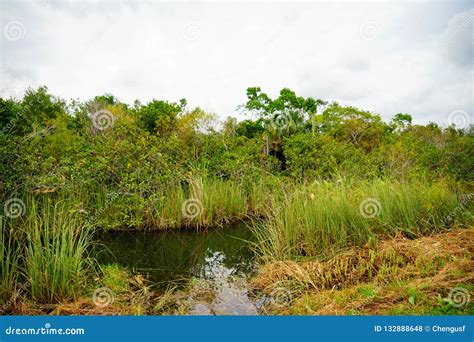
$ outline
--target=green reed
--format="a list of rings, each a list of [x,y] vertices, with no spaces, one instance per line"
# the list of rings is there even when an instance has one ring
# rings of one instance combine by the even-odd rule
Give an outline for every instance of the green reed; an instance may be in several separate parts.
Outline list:
[[[298,257],[328,255],[332,252],[351,245],[359,245],[381,236],[391,236],[398,232],[404,232],[408,236],[413,237],[441,230],[448,225],[442,220],[459,206],[459,197],[444,181],[430,184],[420,182],[408,183],[380,180],[355,184],[340,183],[318,183],[298,187],[296,191],[267,213],[269,220],[256,225],[255,231],[259,239],[258,247],[261,253],[268,258],[281,260]]]

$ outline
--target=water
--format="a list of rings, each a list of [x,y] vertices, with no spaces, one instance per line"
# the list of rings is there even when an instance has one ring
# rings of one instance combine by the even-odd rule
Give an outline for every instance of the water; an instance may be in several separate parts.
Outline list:
[[[163,287],[173,284],[187,289],[184,300],[190,308],[189,313],[203,315],[208,314],[241,315],[258,313],[257,306],[248,295],[247,277],[256,270],[255,257],[249,242],[254,240],[251,230],[243,225],[231,225],[218,230],[210,230],[202,232],[179,231],[159,232],[143,232],[131,231],[108,233],[101,236],[101,245],[96,253],[96,257],[101,264],[115,263],[146,276],[148,280],[158,286]]]

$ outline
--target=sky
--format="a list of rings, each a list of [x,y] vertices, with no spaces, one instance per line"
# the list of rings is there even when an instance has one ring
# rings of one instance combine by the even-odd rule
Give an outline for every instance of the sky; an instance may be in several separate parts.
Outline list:
[[[285,86],[301,95],[333,101],[381,114],[384,120],[389,120],[398,112],[412,114],[415,123],[435,122],[442,125],[454,123],[460,127],[474,121],[474,1],[419,2],[332,2],[310,1],[297,3],[279,1],[201,2],[123,1],[16,1],[0,0],[1,35],[0,56],[0,96],[20,98],[28,87],[47,86],[52,93],[66,99],[77,98],[84,100],[106,93],[112,93],[123,102],[132,103],[136,99],[144,103],[154,98],[175,101],[186,97],[190,108],[198,106],[223,118],[230,116],[245,120],[246,114],[236,108],[246,102],[246,88],[258,85],[273,98]]]

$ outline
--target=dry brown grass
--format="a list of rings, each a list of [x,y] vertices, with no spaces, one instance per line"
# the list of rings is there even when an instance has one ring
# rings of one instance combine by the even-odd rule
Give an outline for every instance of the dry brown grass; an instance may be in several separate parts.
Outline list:
[[[332,289],[368,281],[387,281],[396,276],[404,278],[419,274],[418,268],[437,260],[463,258],[470,256],[471,261],[468,266],[472,270],[474,266],[472,259],[474,252],[474,229],[463,229],[455,231],[412,240],[401,237],[383,241],[374,248],[367,245],[362,248],[353,248],[326,262],[312,261],[303,262],[283,261],[266,264],[253,282],[254,287],[262,289],[276,282],[296,281],[308,288],[319,289]]]
[[[97,306],[93,301],[92,296],[88,297],[82,297],[70,302],[65,302],[54,304],[39,304],[27,299],[26,297],[22,297],[17,301],[8,307],[3,308],[5,314],[22,315],[131,315],[154,314],[161,314],[172,313],[174,302],[174,298],[170,295],[174,289],[156,291],[152,291],[147,281],[140,275],[131,276],[126,273],[123,274],[128,278],[123,279],[128,283],[122,288],[116,288],[114,292],[114,301],[106,306]]]
[[[474,284],[474,228],[457,230],[412,240],[400,236],[396,238],[384,241],[373,247],[367,245],[362,248],[353,248],[325,262],[312,261],[300,262],[289,261],[272,263],[264,266],[252,284],[256,290],[270,293],[275,286],[285,286],[293,292],[294,302],[286,307],[270,308],[270,313],[297,314],[346,314],[351,312],[369,314],[384,314],[399,307],[403,311],[407,301],[407,289],[419,293],[425,306],[433,305],[451,289],[459,284]],[[418,311],[424,312],[421,305]]]
[[[173,313],[173,311],[167,311],[169,305],[174,305],[174,298],[170,297],[169,293],[150,293],[145,296],[142,294],[133,293],[117,296],[114,303],[103,307],[96,306],[91,298],[82,298],[73,302],[45,305],[39,305],[31,302],[25,301],[20,302],[6,310],[4,314],[23,315],[129,315]]]

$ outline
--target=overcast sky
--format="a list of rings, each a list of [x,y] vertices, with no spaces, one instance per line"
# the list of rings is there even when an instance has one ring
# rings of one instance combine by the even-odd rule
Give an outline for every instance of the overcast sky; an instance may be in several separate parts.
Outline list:
[[[396,112],[411,113],[417,123],[435,122],[446,125],[457,114],[473,123],[474,95],[474,7],[473,2],[311,2],[244,2],[222,3],[213,2],[103,1],[1,1],[1,39],[0,96],[21,96],[26,88],[46,85],[52,93],[66,99],[75,98],[86,99],[107,92],[130,104],[136,99],[145,102],[153,98],[171,100],[186,98],[191,107],[197,106],[214,112],[222,118],[229,116],[244,117],[236,112],[236,107],[245,102],[247,86],[258,86],[274,97],[282,87],[289,87],[301,95],[330,100],[379,113],[388,121]]]

